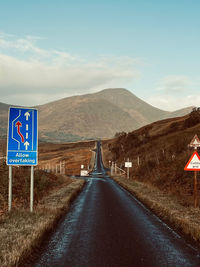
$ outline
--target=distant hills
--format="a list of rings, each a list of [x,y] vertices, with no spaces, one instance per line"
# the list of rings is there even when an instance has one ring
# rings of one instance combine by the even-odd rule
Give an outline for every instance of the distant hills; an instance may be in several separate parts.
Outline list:
[[[70,97],[66,98],[43,105],[37,106],[39,113],[39,138],[44,141],[63,142],[94,138],[108,138],[113,137],[115,133],[124,131],[127,132],[132,131],[152,122],[154,122],[162,119],[183,116],[189,113],[193,107],[190,107],[173,112],[168,112],[154,107],[143,101],[127,90],[122,88],[118,88],[116,89],[106,89],[97,93]],[[7,113],[9,105],[0,103],[0,136],[2,137],[6,135],[7,127]]]

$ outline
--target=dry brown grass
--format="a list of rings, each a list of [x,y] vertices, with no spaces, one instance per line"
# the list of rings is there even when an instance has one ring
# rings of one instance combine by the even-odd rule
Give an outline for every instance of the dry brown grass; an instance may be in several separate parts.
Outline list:
[[[185,207],[180,204],[173,195],[170,195],[165,193],[150,185],[145,184],[137,181],[129,180],[125,178],[117,177],[112,178],[123,187],[138,198],[142,202],[146,205],[161,218],[165,221],[170,224],[175,228],[179,230],[183,233],[187,235],[194,240],[200,242],[200,223],[199,225],[200,217],[200,209],[191,207]]]
[[[91,164],[92,166],[91,160],[93,156],[93,154],[92,150],[93,150],[95,145],[95,141],[90,141],[86,142],[81,142],[65,144],[40,144],[39,155],[39,167],[47,166],[50,162],[51,166],[55,166],[55,165],[60,163],[60,161],[65,161],[66,165],[65,166],[65,174],[68,175],[80,175],[80,170],[81,165],[84,165],[87,169],[92,167]]]
[[[71,201],[78,193],[83,188],[84,180],[73,180],[67,176],[57,175],[40,170],[35,170],[34,181],[34,213],[29,213],[30,193],[30,168],[24,167],[13,167],[13,194],[12,211],[9,215],[7,211],[8,187],[8,167],[4,164],[0,164],[0,178],[1,176],[0,188],[0,266],[17,266],[19,262],[22,262],[22,266],[26,266],[26,260],[24,265],[23,260],[31,257],[32,250],[40,245],[45,235],[53,228],[60,218],[68,209]],[[67,144],[40,144],[39,149],[39,162],[45,161],[66,160],[66,173],[71,175],[80,173],[80,165],[83,164],[85,165],[94,163],[94,152],[92,152],[96,142],[78,142]]]
[[[87,169],[88,165],[92,168],[94,164],[94,153],[95,141],[90,141],[86,142],[80,142],[64,144],[53,144],[47,143],[39,145],[39,165],[65,160],[65,174],[69,176],[72,175],[80,175],[81,164],[84,164]],[[28,209],[30,201],[30,167],[13,167],[13,199],[12,203],[13,209]],[[34,178],[34,206],[37,205],[41,198],[42,197],[49,194],[53,189],[58,187],[64,183],[69,183],[72,181],[70,179],[54,173],[48,173],[42,170],[38,170],[37,171],[35,167]],[[1,177],[0,186],[0,217],[7,212],[8,202],[8,167],[0,158],[0,179]],[[4,148],[0,146],[0,154]],[[3,143],[5,146],[5,139]]]
[[[84,182],[83,180],[76,180],[66,186],[60,188],[56,190],[42,200],[35,211],[31,213],[27,211],[20,211],[18,210],[11,213],[0,221],[0,266],[5,267],[13,266],[17,266],[20,261],[28,256],[30,257],[32,250],[40,245],[41,241],[45,234],[51,230],[62,215],[68,210],[70,203],[78,193],[82,189]]]

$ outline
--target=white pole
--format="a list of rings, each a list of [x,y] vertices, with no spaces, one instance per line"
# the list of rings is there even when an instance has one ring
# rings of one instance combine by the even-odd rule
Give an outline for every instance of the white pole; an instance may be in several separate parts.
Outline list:
[[[113,168],[114,163],[112,161],[111,166],[111,176],[113,176],[113,170],[114,166]]]
[[[9,166],[9,185],[8,200],[8,211],[10,212],[12,208],[12,166]]]
[[[63,164],[63,171],[62,172],[64,176],[65,174],[65,162],[64,160],[62,166]]]
[[[31,180],[30,195],[30,212],[33,212],[33,208],[34,196],[34,166],[31,166]]]
[[[115,172],[115,176],[117,173],[117,163],[115,163],[115,170],[114,168]]]

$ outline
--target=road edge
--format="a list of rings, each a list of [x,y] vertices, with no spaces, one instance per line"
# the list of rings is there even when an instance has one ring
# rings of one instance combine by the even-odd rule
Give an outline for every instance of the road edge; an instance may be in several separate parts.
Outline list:
[[[44,201],[32,214],[26,211],[19,212],[18,210],[17,219],[19,221],[23,223],[27,219],[27,224],[31,224],[24,235],[25,230],[20,228],[19,237],[20,240],[15,240],[15,245],[11,248],[0,262],[2,267],[7,266],[30,266],[35,255],[35,252],[40,250],[41,245],[44,240],[53,230],[56,226],[60,220],[68,211],[70,207],[72,202],[78,195],[82,190],[85,184],[84,180],[77,179],[68,185],[49,195]],[[15,212],[9,217],[15,216]],[[55,206],[55,201],[56,199],[57,206]],[[53,202],[50,202],[52,198]],[[9,220],[13,218],[8,218]]]
[[[162,220],[173,229],[179,233],[185,236],[188,241],[193,242],[195,246],[200,247],[200,227],[198,219],[194,221],[194,214],[199,214],[199,209],[194,209],[193,207],[187,208],[177,203],[168,195],[156,189],[151,186],[137,181],[125,180],[125,178],[115,176],[111,178],[135,197],[151,210]],[[180,214],[180,209],[182,211]]]

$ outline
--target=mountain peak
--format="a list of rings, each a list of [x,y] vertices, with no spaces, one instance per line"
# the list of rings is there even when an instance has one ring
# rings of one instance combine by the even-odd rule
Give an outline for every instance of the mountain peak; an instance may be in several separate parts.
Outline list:
[[[124,88],[106,88],[108,89],[104,89],[96,93],[97,94],[116,94],[114,93],[121,94],[131,94],[133,95],[130,91]]]
[[[190,109],[185,109],[180,112],[176,110],[175,114],[155,108],[139,98],[125,88],[108,88],[96,93],[78,96],[69,97],[43,105],[37,106],[39,113],[39,136],[41,140],[46,140],[54,142],[59,141],[65,142],[90,138],[109,138],[114,136],[116,132],[129,132],[155,121],[171,117],[176,117],[190,112]],[[2,103],[0,106],[0,118],[1,122],[0,135],[6,135],[7,127],[8,106],[7,106]]]

